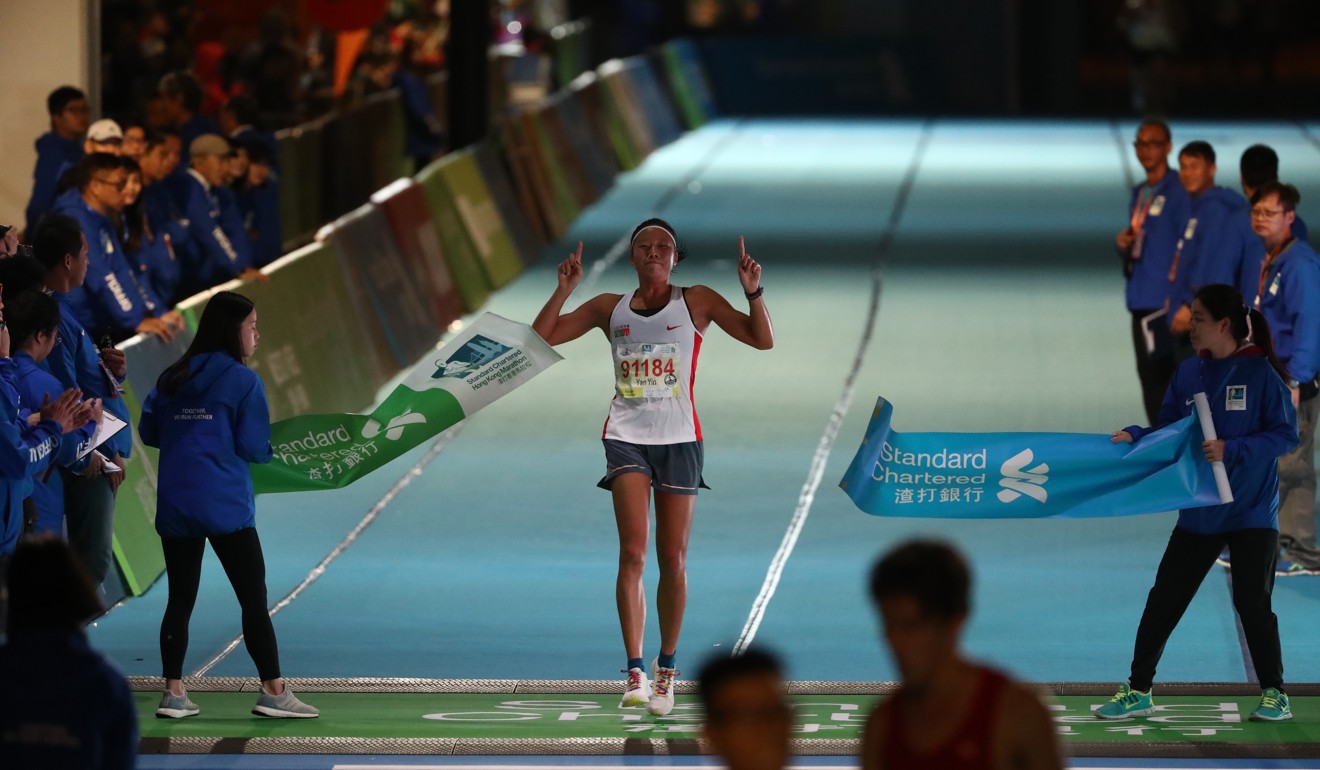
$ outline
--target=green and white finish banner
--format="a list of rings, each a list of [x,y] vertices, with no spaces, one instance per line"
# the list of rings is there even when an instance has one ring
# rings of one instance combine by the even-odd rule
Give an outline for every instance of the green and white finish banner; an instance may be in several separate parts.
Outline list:
[[[486,312],[409,373],[402,383],[370,414],[331,414],[303,415],[279,421],[272,425],[273,460],[268,464],[251,466],[256,493],[266,493],[334,489],[342,487],[384,465],[492,403],[562,358],[528,326]]]

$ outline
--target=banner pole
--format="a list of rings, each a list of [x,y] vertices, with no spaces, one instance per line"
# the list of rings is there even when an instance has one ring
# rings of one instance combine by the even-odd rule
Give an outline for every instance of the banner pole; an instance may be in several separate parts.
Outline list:
[[[1199,392],[1194,395],[1195,406],[1204,437],[1208,441],[1218,440],[1213,422],[1207,398],[1204,392]],[[1218,489],[1221,503],[1228,503],[1233,502],[1233,496],[1223,460],[1212,462],[1212,468]]]

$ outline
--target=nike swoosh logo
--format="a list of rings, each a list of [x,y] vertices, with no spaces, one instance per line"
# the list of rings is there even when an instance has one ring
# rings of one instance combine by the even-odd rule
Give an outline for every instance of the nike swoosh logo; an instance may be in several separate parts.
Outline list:
[[[683,325],[670,326],[666,326],[667,331],[672,331],[682,327]]]
[[[1185,405],[1192,405],[1196,402],[1194,398],[1190,398],[1185,400]]]

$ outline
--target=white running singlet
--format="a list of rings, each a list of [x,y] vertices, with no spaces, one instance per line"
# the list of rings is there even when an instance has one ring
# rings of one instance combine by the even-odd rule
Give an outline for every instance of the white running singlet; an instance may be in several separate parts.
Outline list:
[[[610,326],[616,393],[611,403],[602,438],[649,445],[685,443],[703,439],[692,393],[702,336],[696,330],[683,295],[683,287],[673,286],[668,304],[658,312],[648,317],[639,314],[629,307],[636,290],[623,296],[611,313]]]

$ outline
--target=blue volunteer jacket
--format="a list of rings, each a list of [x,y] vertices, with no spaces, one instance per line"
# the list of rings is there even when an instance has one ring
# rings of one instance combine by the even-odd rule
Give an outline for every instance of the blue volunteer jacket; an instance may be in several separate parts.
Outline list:
[[[51,420],[42,420],[35,426],[27,425],[27,412],[20,411],[18,393],[15,387],[15,368],[12,359],[0,358],[0,507],[0,555],[14,552],[22,532],[23,520],[23,501],[32,491],[33,476],[49,468],[59,446],[62,430],[59,424]]]
[[[1179,512],[1178,527],[1201,534],[1213,534],[1248,529],[1278,529],[1278,457],[1299,445],[1296,412],[1288,389],[1260,348],[1250,344],[1227,359],[1215,360],[1201,355],[1184,360],[1176,370],[1157,419],[1161,427],[1194,413],[1193,394],[1205,391],[1218,437],[1225,441],[1224,460],[1234,500],[1227,504],[1184,509]],[[1154,429],[1133,426],[1126,428],[1136,441]]]
[[[1320,257],[1306,241],[1294,238],[1278,256],[1263,277],[1258,305],[1270,326],[1277,356],[1285,365],[1293,378],[1301,382],[1313,381],[1320,372]]]
[[[206,289],[234,278],[251,265],[251,252],[246,237],[235,238],[231,235],[232,221],[239,221],[241,230],[241,215],[235,212],[231,222],[226,222],[225,204],[215,189],[211,189],[196,175],[189,173],[187,180],[187,195],[183,213],[189,221],[190,245],[187,256],[191,261],[183,265],[182,291],[188,294]]]
[[[138,433],[147,445],[160,448],[156,521],[157,533],[167,537],[196,537],[224,534],[255,526],[255,502],[249,463],[266,463],[273,457],[267,400],[259,375],[226,353],[207,353],[190,360],[190,376],[174,395],[165,395],[154,387],[143,404]]]
[[[116,227],[109,219],[91,208],[77,189],[70,189],[58,198],[54,211],[67,214],[77,219],[87,240],[89,266],[82,286],[72,289],[67,296],[67,307],[83,326],[98,336],[108,334],[118,340],[132,336],[140,323],[147,318],[164,314],[168,309],[153,292],[139,284],[134,271],[124,252]]]
[[[26,234],[30,237],[40,217],[52,209],[57,196],[58,182],[64,170],[80,161],[84,156],[83,143],[79,140],[64,139],[53,132],[48,132],[37,139],[35,144],[37,159],[33,174],[33,190],[25,211],[26,223]]]
[[[1242,289],[1246,285],[1253,287],[1243,297],[1254,296],[1263,249],[1260,238],[1251,230],[1248,202],[1238,193],[1226,187],[1213,187],[1191,201],[1191,215],[1184,228],[1176,277],[1171,289],[1170,310],[1175,311],[1182,306],[1190,306],[1197,289],[1207,284],[1228,284]]]
[[[6,644],[0,647],[0,677],[8,691],[24,696],[0,698],[0,754],[6,768],[41,768],[45,770],[131,770],[137,763],[138,727],[133,696],[125,677],[77,631],[25,630],[12,631]]]
[[[180,299],[179,292],[182,276],[182,266],[194,262],[190,222],[176,203],[171,191],[165,182],[161,181],[147,186],[143,191],[143,203],[149,226],[159,241],[169,238],[168,263],[154,263],[150,265],[150,276],[148,282],[158,298],[167,303],[172,303]]]
[[[243,227],[247,232],[251,243],[253,266],[264,267],[283,255],[283,244],[282,227],[279,209],[279,185],[278,172],[272,171],[267,183],[256,187],[247,187],[238,192],[239,209],[243,217]]]
[[[47,397],[51,400],[57,399],[65,389],[50,373],[42,369],[26,352],[18,351],[13,356],[20,410],[37,411]],[[62,536],[64,516],[64,488],[62,475],[57,470],[38,474],[35,478],[30,495],[38,511],[36,531],[47,532]],[[77,453],[95,433],[96,422],[90,423],[62,438],[54,460],[55,465],[77,471],[86,466],[86,459],[78,461]]]
[[[1150,203],[1138,243],[1133,246],[1133,254],[1140,253],[1140,257],[1132,262],[1132,271],[1127,281],[1126,294],[1127,307],[1130,311],[1143,310],[1155,310],[1163,307],[1170,294],[1168,275],[1176,249],[1190,215],[1190,199],[1182,185],[1176,172],[1169,170],[1152,190],[1143,195],[1148,188],[1144,182],[1133,187],[1128,209],[1130,215],[1143,198]]]
[[[56,293],[55,298],[61,302],[61,317],[57,340],[51,352],[40,366],[52,375],[64,389],[75,387],[82,390],[84,398],[102,398],[104,410],[126,422],[130,419],[127,406],[109,372],[101,365],[99,351],[95,342],[69,310],[67,296]],[[124,429],[109,439],[101,447],[100,451],[108,457],[118,454],[125,458],[130,457],[132,445],[131,431]]]

